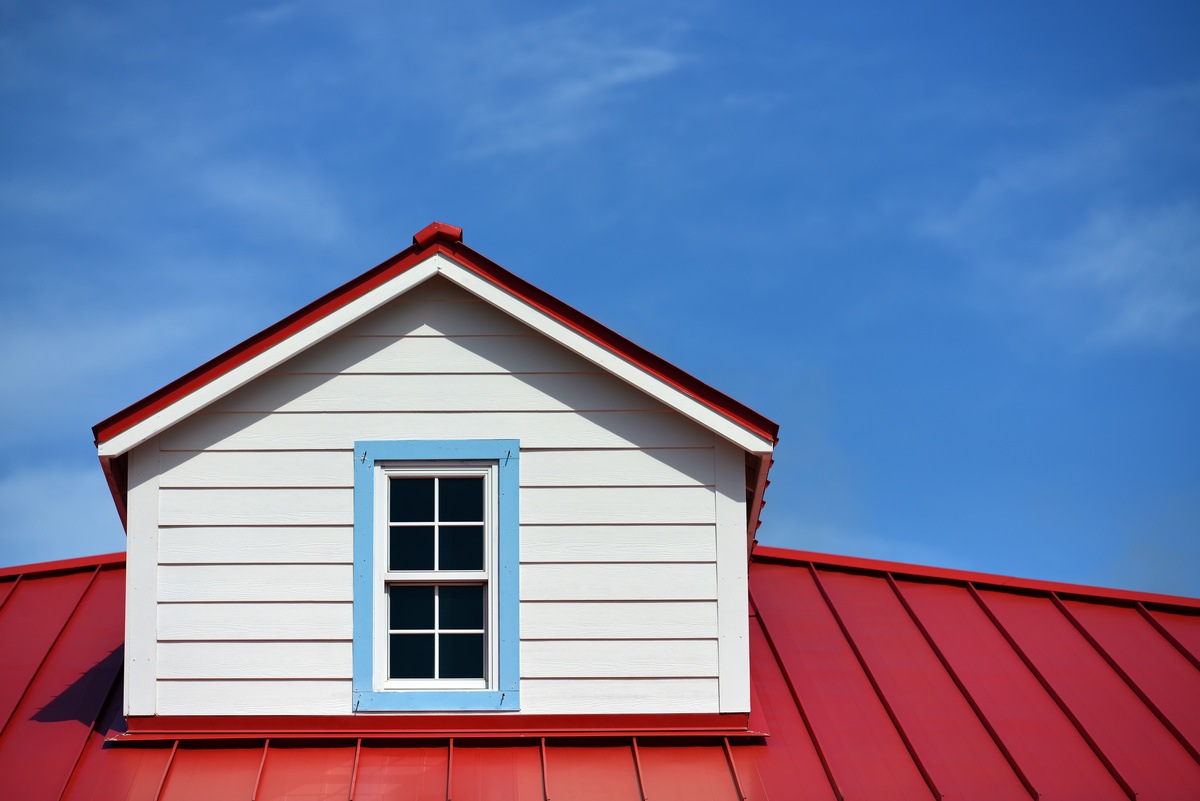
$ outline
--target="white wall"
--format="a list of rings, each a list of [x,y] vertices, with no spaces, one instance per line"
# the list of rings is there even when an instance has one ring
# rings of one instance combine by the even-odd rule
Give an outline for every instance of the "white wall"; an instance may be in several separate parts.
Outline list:
[[[518,438],[521,442],[521,683],[523,713],[684,712],[748,711],[749,695],[746,620],[744,469],[742,451],[454,286],[437,277],[138,448],[135,464],[158,466],[157,484],[130,495],[131,577],[135,575],[134,518],[145,531],[136,543],[155,541],[159,563],[153,591],[131,595],[131,607],[156,599],[156,615],[130,614],[134,627],[158,620],[154,635],[131,633],[134,654],[154,650],[156,680],[132,671],[130,696],[164,714],[347,714],[351,695],[352,446],[355,440]],[[146,508],[157,495],[157,518]]]

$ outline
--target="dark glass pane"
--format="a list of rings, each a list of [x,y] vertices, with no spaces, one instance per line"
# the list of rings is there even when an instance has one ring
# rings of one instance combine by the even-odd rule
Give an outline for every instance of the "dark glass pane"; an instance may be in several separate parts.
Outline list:
[[[389,521],[394,522],[433,522],[434,496],[434,478],[394,478],[389,480],[390,492],[390,510]]]
[[[434,531],[432,526],[390,527],[389,532],[389,570],[434,570]]]
[[[389,678],[434,678],[434,634],[392,634],[390,638],[389,661]]]
[[[484,479],[480,477],[473,478],[439,478],[439,521],[483,522],[483,512]]]
[[[439,678],[484,678],[484,634],[444,634],[440,636]]]
[[[484,629],[484,587],[480,585],[441,585],[439,589],[439,629]]]
[[[407,629],[434,629],[434,586],[422,586],[394,585],[389,588],[390,615],[389,620],[389,630]]]
[[[483,526],[440,526],[439,531],[439,570],[482,570],[484,566]]]

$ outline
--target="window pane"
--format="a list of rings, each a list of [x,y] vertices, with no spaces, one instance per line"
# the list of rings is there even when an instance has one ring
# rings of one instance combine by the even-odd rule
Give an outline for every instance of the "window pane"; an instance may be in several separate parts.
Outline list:
[[[484,480],[481,476],[471,478],[440,478],[439,497],[439,521],[483,522],[483,508]]]
[[[439,678],[484,678],[484,634],[442,634],[440,638],[440,663]]]
[[[394,634],[390,635],[389,678],[434,678],[434,634]]]
[[[439,587],[439,629],[484,629],[484,585],[444,585]]]
[[[434,496],[434,478],[394,478],[389,480],[390,490],[390,510],[389,521],[394,522],[433,522]]]
[[[407,526],[403,527],[390,527],[389,532],[389,570],[432,570],[434,566],[434,530],[432,526]]]
[[[484,565],[483,526],[440,526],[439,531],[439,570],[482,570]]]
[[[425,629],[432,630],[434,626],[434,586],[395,585],[388,588],[390,606],[389,629],[393,630],[408,629]]]

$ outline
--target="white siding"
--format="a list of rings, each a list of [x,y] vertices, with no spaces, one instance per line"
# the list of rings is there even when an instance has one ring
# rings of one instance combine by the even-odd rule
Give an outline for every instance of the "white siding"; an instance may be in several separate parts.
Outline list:
[[[741,468],[717,464],[713,434],[442,279],[433,279],[175,426],[159,437],[157,616],[157,710],[159,714],[344,714],[350,711],[353,441],[358,440],[517,438],[521,443],[521,572],[522,712],[718,712],[721,657],[718,603],[719,510],[716,478]],[[744,546],[744,524],[731,534]]]

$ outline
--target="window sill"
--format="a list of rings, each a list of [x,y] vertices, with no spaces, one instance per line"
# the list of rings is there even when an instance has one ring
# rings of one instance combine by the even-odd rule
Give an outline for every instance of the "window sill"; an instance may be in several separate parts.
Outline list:
[[[505,711],[520,711],[519,691],[480,690],[422,690],[418,691],[354,691],[354,712],[369,711],[396,712]]]

